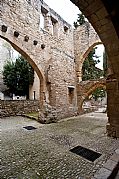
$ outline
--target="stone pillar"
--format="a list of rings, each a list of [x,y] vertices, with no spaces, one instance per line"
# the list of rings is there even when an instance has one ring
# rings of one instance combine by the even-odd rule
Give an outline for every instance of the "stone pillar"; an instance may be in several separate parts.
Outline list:
[[[77,82],[81,82],[82,80],[82,71],[78,71],[76,72],[77,78]]]
[[[46,93],[45,86],[45,82],[41,80],[40,83],[40,93],[39,91],[40,95],[40,101],[39,99],[40,103],[39,106],[40,104],[40,110],[43,111],[44,110],[44,106],[46,101]]]
[[[51,17],[49,13],[48,12],[45,16],[44,14],[44,29],[52,34],[52,28],[53,30],[52,24]]]
[[[115,138],[119,137],[119,81],[116,79],[108,79],[106,85],[107,83],[107,111],[108,119],[108,123],[106,127],[107,131],[107,135],[113,137],[117,137]]]

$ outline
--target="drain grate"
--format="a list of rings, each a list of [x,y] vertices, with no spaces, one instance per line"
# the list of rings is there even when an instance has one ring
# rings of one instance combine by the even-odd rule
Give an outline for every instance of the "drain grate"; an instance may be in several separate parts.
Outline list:
[[[28,130],[31,130],[38,129],[32,126],[24,126],[26,127],[22,127]]]
[[[98,158],[102,155],[101,154],[91,150],[83,147],[81,146],[77,146],[72,149],[70,151],[78,155],[83,157],[88,160],[93,162]]]

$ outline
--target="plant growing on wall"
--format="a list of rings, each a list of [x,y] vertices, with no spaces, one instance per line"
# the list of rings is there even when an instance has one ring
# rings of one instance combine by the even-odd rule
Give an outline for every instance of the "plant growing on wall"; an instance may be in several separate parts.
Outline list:
[[[86,22],[85,17],[81,12],[80,14],[79,12],[78,17],[76,22],[74,22],[74,27],[76,28],[81,25],[82,25]]]
[[[21,96],[23,95],[27,95],[28,98],[29,92],[29,85],[32,85],[34,81],[34,71],[30,64],[21,56],[18,58],[17,58],[15,62],[11,61],[8,61],[5,65],[3,69],[3,79],[4,83],[8,88],[10,93]]]

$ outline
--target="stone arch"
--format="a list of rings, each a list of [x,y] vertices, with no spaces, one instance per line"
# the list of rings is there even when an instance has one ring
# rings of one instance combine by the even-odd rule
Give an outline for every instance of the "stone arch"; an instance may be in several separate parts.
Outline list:
[[[9,43],[10,43],[12,47],[22,55],[29,63],[33,68],[34,70],[37,74],[39,78],[40,82],[40,99],[39,97],[40,102],[39,100],[40,109],[42,109],[44,104],[45,94],[45,77],[41,67],[39,66],[37,66],[37,65],[33,59],[35,58],[29,54],[27,48],[24,47],[16,41],[15,42],[14,38],[9,38],[9,35],[4,33],[2,34],[0,34],[0,38],[4,39],[5,40]]]
[[[84,102],[86,98],[90,96],[95,90],[99,88],[104,88],[102,89],[106,90],[106,84],[103,84],[99,83],[97,84],[96,84],[90,88],[88,92],[84,95],[81,103],[81,110],[82,108],[83,102]]]
[[[118,6],[117,2],[110,1],[112,2],[110,3],[106,2],[108,1],[101,0],[93,1],[91,0],[87,1],[83,0],[81,1],[71,0],[75,5],[79,7],[82,12],[88,19],[96,31],[105,47],[108,55],[109,61],[110,61],[113,72],[116,78],[119,79],[119,71],[117,67],[117,64],[119,67],[118,55],[119,57],[119,34],[118,15],[118,7],[116,10],[116,5]],[[115,15],[112,12],[113,8],[114,9]]]
[[[89,47],[88,48],[81,57],[81,63],[83,63],[85,59],[93,48],[98,45],[103,43],[101,42],[96,42],[94,43]]]
[[[81,75],[82,75],[82,70],[83,64],[85,60],[85,59],[94,47],[98,45],[102,44],[102,42],[96,42],[94,43],[89,47],[88,48],[84,53],[84,55],[83,53],[80,60],[79,69],[80,73],[81,71]],[[83,76],[81,76],[81,77],[82,77]]]
[[[84,81],[83,83],[83,81],[79,83],[78,90],[78,112],[80,113],[82,111],[82,107],[83,103],[87,97],[93,93],[97,88],[102,88],[106,90],[106,80],[104,79],[98,79],[100,80]]]
[[[74,4],[78,6],[82,12],[88,19],[98,34],[101,40],[105,47],[105,49],[107,53],[111,68],[111,73],[107,80],[107,86],[106,84],[107,90],[107,98],[108,96],[107,107],[108,107],[107,114],[109,118],[107,126],[107,132],[109,136],[119,137],[119,116],[118,118],[119,110],[119,60],[119,10],[118,1],[113,1],[99,0],[93,1],[95,0],[83,0],[79,1],[75,0],[71,0]]]
[[[97,45],[102,44],[102,43],[98,35],[95,31],[94,29],[89,22],[84,22],[86,23],[82,25],[77,28],[74,32],[74,49],[75,49],[74,51],[76,63],[76,70],[79,83],[81,80],[82,82],[82,69],[83,63],[85,59],[89,53],[93,48],[94,47]]]

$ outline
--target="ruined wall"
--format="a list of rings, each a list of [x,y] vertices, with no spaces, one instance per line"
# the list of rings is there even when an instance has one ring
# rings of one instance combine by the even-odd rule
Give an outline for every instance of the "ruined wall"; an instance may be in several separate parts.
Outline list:
[[[0,6],[2,10],[2,17],[0,20],[0,36],[11,43],[14,48],[25,57],[32,66],[40,79],[40,100],[42,100],[42,104],[47,103],[55,107],[56,109],[61,111],[60,115],[63,117],[74,115],[77,109],[76,94],[76,83],[75,70],[74,53],[73,34],[73,30],[70,25],[66,22],[55,12],[51,9],[44,3],[40,1],[10,0],[9,1],[5,0]],[[40,28],[40,16],[41,12],[44,17],[44,29]],[[7,26],[7,31],[4,33],[2,29],[3,25]],[[19,36],[16,36],[16,31]]]
[[[83,25],[79,27],[75,30],[66,22],[55,12],[50,8],[43,1],[25,0],[8,0],[10,1],[5,0],[2,5],[2,18],[0,22],[1,29],[4,24],[7,28],[6,32],[0,31],[1,37],[9,41],[14,47],[17,50],[25,57],[32,66],[37,73],[38,77],[37,81],[40,81],[40,86],[38,83],[35,87],[40,94],[40,102],[42,99],[42,105],[46,103],[50,105],[56,109],[59,113],[58,117],[61,118],[74,115],[77,111],[77,81],[80,81],[82,76],[81,72],[82,66],[84,59],[91,49],[97,44],[101,43],[101,42],[97,34],[90,24],[87,22]],[[31,87],[31,99],[34,98],[33,94],[35,90]],[[44,21],[41,28],[41,23],[43,23],[41,18],[41,14]],[[14,35],[17,31],[18,36]]]
[[[22,101],[24,100],[17,100],[19,101],[15,100],[14,101],[12,100],[13,101],[9,100],[8,101],[6,100],[2,101],[1,99],[0,101],[0,117],[5,117],[18,115],[25,114],[32,112],[35,112],[39,110],[39,101],[37,100],[33,100],[27,101],[29,100]]]

